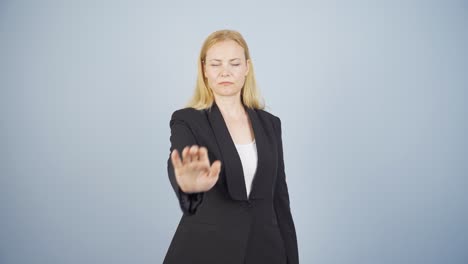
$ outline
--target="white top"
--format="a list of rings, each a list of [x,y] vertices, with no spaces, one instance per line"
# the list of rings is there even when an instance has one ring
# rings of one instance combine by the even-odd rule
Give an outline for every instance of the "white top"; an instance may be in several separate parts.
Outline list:
[[[254,175],[256,171],[257,165],[257,151],[256,142],[254,138],[254,141],[250,143],[246,144],[235,144],[236,148],[241,160],[242,164],[245,182],[246,186],[247,196],[249,196]]]

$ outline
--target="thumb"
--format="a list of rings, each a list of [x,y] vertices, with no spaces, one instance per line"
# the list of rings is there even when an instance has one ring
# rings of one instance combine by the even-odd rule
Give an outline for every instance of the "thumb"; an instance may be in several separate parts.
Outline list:
[[[209,176],[212,177],[217,177],[219,174],[221,170],[221,162],[218,160],[214,162],[211,167],[210,170]]]

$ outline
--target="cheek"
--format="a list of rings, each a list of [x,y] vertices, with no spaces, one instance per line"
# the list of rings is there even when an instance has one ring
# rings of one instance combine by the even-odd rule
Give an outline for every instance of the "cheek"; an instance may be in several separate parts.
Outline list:
[[[217,82],[216,74],[215,76],[213,73],[207,72],[206,76],[207,80],[207,82],[211,87],[215,87],[214,86]]]
[[[237,78],[235,79],[242,80],[243,80],[246,74],[246,70],[245,68],[243,69],[239,69],[234,72],[233,72],[235,77]]]
[[[214,75],[208,75],[208,80],[211,82],[216,82],[216,76]]]
[[[205,76],[210,82],[214,77],[214,74],[212,72],[208,71],[206,71]]]
[[[238,74],[236,75],[244,76],[246,74],[247,70],[247,68],[245,67],[240,67],[242,68],[237,69],[236,73]]]

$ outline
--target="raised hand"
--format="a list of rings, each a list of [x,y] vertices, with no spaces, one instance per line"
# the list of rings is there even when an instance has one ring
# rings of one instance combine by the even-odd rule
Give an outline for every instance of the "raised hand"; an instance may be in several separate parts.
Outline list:
[[[186,146],[182,151],[182,161],[176,148],[171,152],[171,160],[176,178],[177,183],[183,192],[188,193],[204,192],[210,190],[216,183],[219,177],[219,174],[221,170],[221,161],[217,160],[210,166],[210,163],[208,155],[207,148],[194,145],[190,147]]]

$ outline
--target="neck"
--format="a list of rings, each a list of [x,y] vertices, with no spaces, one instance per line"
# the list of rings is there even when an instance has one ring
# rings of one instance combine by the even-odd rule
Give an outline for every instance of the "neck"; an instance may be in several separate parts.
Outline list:
[[[216,98],[215,100],[216,104],[220,110],[224,117],[237,119],[238,118],[242,117],[246,112],[246,111],[243,105],[240,100],[240,98],[232,97],[224,97],[226,98],[220,97],[222,98]]]

